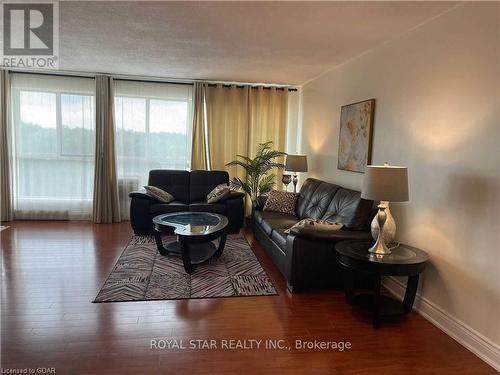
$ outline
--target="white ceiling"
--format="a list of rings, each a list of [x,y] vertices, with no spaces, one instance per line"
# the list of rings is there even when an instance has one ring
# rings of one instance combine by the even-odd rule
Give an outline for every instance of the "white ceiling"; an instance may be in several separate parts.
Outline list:
[[[296,84],[301,84],[342,63],[388,40],[395,38],[453,7],[456,3],[444,2],[214,2],[81,2],[60,2],[60,52],[59,69],[65,70],[114,73],[179,78]]]

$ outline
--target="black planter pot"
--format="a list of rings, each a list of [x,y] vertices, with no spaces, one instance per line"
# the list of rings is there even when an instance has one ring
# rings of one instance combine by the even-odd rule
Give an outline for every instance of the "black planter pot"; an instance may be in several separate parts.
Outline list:
[[[262,210],[264,206],[267,199],[267,196],[261,196],[259,197],[258,197],[256,202],[254,202],[253,201],[254,209],[261,210]]]

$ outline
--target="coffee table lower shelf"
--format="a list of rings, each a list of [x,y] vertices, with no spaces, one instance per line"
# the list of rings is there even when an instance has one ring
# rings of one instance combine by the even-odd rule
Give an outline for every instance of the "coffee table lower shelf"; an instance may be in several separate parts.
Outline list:
[[[213,242],[208,242],[206,243],[201,243],[189,244],[189,255],[191,264],[196,265],[203,263],[211,258],[217,254],[218,248]],[[165,249],[169,252],[161,255],[175,254],[176,255],[182,256],[182,246],[180,241],[176,241],[166,244]]]
[[[192,237],[194,238],[179,236],[177,241],[171,242],[164,246],[162,239],[162,233],[156,230],[155,231],[155,239],[158,250],[161,255],[166,256],[171,254],[181,256],[183,261],[184,268],[187,273],[192,273],[196,269],[198,265],[209,260],[210,258],[221,256],[225,246],[226,239],[226,235],[225,231],[200,238]],[[219,242],[217,247],[212,241],[214,240],[219,237]]]

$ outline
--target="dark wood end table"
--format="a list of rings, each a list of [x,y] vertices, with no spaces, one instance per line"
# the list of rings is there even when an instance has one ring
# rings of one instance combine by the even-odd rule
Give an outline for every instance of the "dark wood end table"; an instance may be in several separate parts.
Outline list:
[[[411,311],[415,299],[420,273],[422,273],[429,259],[427,253],[411,246],[401,245],[394,249],[390,255],[378,255],[369,253],[368,249],[373,245],[373,241],[344,241],[337,244],[335,248],[339,255],[339,260],[343,268],[344,288],[347,301],[355,305],[372,316],[374,327],[379,327],[381,321],[399,317]],[[403,302],[380,294],[382,276],[408,276],[407,286]],[[355,295],[353,283],[353,272],[361,272],[375,276],[374,294],[363,293]]]
[[[226,240],[226,228],[228,224],[228,220],[225,216],[213,213],[199,212],[180,212],[175,213],[159,215],[153,218],[155,239],[158,250],[161,255],[177,254],[182,257],[184,268],[187,273],[192,273],[198,265],[208,260],[213,257],[219,257],[222,253],[224,249]],[[162,233],[172,234],[172,228],[177,236],[177,241],[172,242],[164,246],[162,240]],[[218,246],[211,242],[219,238]]]

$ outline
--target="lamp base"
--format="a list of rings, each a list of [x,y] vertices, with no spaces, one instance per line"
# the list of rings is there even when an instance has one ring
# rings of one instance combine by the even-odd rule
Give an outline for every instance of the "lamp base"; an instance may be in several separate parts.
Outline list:
[[[294,174],[293,177],[294,193],[297,193],[297,188],[296,190],[297,186],[298,180],[297,174]]]
[[[378,206],[379,210],[376,217],[377,222],[380,229],[375,244],[370,248],[368,250],[370,253],[378,255],[387,255],[391,254],[391,250],[386,246],[385,241],[383,236],[384,228],[387,216],[386,213],[386,206],[381,202]]]
[[[384,241],[379,241],[377,240],[375,244],[369,249],[368,250],[370,253],[380,255],[387,255],[391,254],[391,250],[387,247]]]
[[[396,229],[396,224],[394,219],[390,211],[389,202],[385,201],[381,201],[380,204],[386,206],[385,212],[387,216],[383,229],[383,233],[384,242],[388,244],[393,243],[395,239]],[[376,214],[371,223],[371,233],[374,240],[377,240],[379,232],[379,227],[377,219],[377,215]]]

